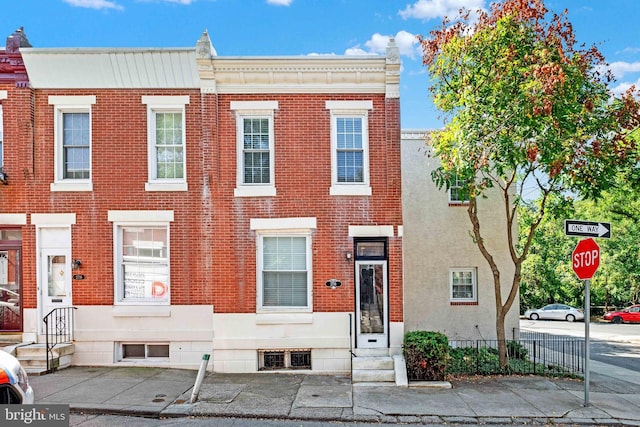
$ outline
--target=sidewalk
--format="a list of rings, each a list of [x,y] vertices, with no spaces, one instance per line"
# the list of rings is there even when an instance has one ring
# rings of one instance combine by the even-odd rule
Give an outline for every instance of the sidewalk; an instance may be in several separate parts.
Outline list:
[[[68,403],[72,412],[168,417],[198,416],[209,417],[254,417],[280,419],[429,424],[572,424],[607,426],[640,426],[640,373],[606,365],[593,361],[589,391],[589,406],[585,406],[584,384],[581,380],[555,379],[531,376],[515,377],[482,377],[451,381],[452,388],[432,387],[404,387],[352,384],[350,377],[337,375],[282,374],[271,373],[227,374],[208,373],[203,382],[197,402],[189,403],[197,371],[159,368],[73,367],[47,375],[30,377],[37,403]]]

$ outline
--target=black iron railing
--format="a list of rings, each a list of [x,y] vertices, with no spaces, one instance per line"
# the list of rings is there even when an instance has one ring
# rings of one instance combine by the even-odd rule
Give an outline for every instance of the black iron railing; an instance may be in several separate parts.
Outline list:
[[[562,337],[542,334],[531,336],[526,331],[520,331],[520,338],[505,342],[509,358],[509,367],[500,367],[497,340],[450,340],[450,358],[446,372],[453,375],[486,375],[512,373],[521,374],[550,375],[584,375],[584,339],[575,337]]]
[[[60,344],[73,342],[75,338],[74,333],[74,311],[76,307],[71,306],[69,307],[60,307],[52,310],[43,318],[46,347],[47,369],[47,373],[53,372],[59,366],[54,362],[55,358],[53,352],[56,345]]]

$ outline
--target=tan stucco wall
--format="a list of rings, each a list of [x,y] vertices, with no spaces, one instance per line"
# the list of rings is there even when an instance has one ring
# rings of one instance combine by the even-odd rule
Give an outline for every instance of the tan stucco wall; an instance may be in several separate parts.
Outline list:
[[[447,190],[439,190],[432,181],[430,173],[438,164],[438,160],[430,155],[423,136],[427,131],[403,131],[402,138],[403,237],[405,332],[417,330],[439,331],[444,333],[451,339],[496,339],[494,285],[490,268],[471,237],[471,224],[465,206],[449,206]],[[506,241],[506,223],[502,198],[498,192],[493,196],[479,201],[479,212],[481,227],[486,243],[499,266],[502,274],[502,299],[506,299],[513,276],[513,266]],[[449,269],[454,267],[477,268],[478,305],[450,305]],[[519,299],[516,299],[506,319],[505,325],[507,339],[512,338],[513,329],[518,327]]]

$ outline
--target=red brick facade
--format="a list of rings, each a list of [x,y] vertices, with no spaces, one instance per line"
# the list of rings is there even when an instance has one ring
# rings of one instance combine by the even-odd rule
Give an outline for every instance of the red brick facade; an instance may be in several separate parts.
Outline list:
[[[318,226],[312,233],[313,283],[312,312],[353,312],[355,308],[355,272],[353,260],[346,260],[345,253],[354,251],[354,239],[349,236],[349,226],[393,226],[393,236],[388,238],[389,322],[403,322],[401,218],[400,129],[399,99],[377,92],[260,93],[256,94],[210,93],[199,89],[169,88],[26,88],[0,77],[0,91],[6,91],[6,99],[0,99],[4,114],[4,169],[10,179],[8,185],[0,185],[1,214],[26,214],[25,225],[0,225],[1,229],[20,228],[22,232],[22,284],[24,309],[38,308],[36,230],[30,219],[31,214],[75,213],[75,222],[71,227],[71,256],[83,263],[76,272],[85,278],[72,281],[73,306],[114,306],[114,225],[108,218],[108,211],[173,211],[174,218],[170,226],[170,259],[171,305],[211,305],[215,313],[256,313],[256,233],[250,229],[250,219],[314,217]],[[230,107],[232,101],[278,101],[273,115],[276,195],[268,197],[236,197],[236,114]],[[189,96],[185,109],[187,191],[144,191],[148,176],[147,107],[140,99],[147,96]],[[368,122],[371,196],[330,196],[331,182],[331,113],[326,107],[326,101],[372,101],[373,108],[368,113]],[[54,179],[54,109],[50,96],[96,96],[91,109],[91,171],[92,191],[52,191],[50,187]],[[339,278],[343,285],[334,291],[324,284],[330,278]]]

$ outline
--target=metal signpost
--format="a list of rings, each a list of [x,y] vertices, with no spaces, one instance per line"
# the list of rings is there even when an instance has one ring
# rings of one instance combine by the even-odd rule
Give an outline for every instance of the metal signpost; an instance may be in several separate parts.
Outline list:
[[[585,361],[584,366],[585,374],[584,379],[585,383],[584,402],[584,407],[589,406],[590,356],[590,343],[589,336],[590,314],[590,280],[598,269],[600,262],[600,248],[592,237],[610,238],[611,228],[609,223],[572,220],[565,220],[565,234],[571,236],[576,236],[589,237],[578,242],[572,254],[572,266],[574,271],[578,278],[585,281],[585,295],[584,312],[585,316],[584,320],[585,326]]]

